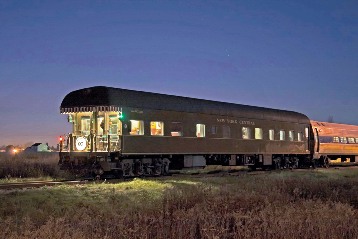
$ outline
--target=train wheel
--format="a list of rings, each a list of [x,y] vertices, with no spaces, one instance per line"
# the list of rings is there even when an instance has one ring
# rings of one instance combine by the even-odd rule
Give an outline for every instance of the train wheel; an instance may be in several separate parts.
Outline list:
[[[273,159],[272,163],[272,167],[275,171],[276,170],[280,168],[280,159],[274,158],[276,159]]]
[[[281,169],[286,169],[290,168],[290,159],[287,157],[283,157],[281,161]]]
[[[165,158],[163,159],[162,170],[162,174],[165,175],[169,175],[169,166],[170,162],[169,159]]]
[[[323,160],[323,167],[328,168],[329,168],[329,159],[326,155]]]
[[[132,161],[128,160],[126,160],[121,163],[123,175],[123,177],[127,177],[134,176],[133,172]]]
[[[316,163],[317,163],[315,159],[312,159],[311,161],[311,165],[312,169],[316,169]]]
[[[141,160],[136,160],[134,166],[135,164],[135,170],[134,174],[137,176],[142,176],[144,173],[144,169],[143,164]]]
[[[146,163],[143,165],[144,171],[144,175],[148,176],[152,175],[152,170],[153,172],[152,168],[153,168],[150,164]]]
[[[299,159],[295,157],[291,157],[290,160],[290,169],[297,169],[299,166]]]
[[[162,166],[163,164],[161,159],[155,159],[154,162],[154,175],[156,176],[160,176],[162,173]]]

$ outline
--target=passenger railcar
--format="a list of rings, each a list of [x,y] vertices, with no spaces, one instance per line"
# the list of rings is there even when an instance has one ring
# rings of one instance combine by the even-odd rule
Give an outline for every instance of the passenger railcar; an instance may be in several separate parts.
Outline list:
[[[101,174],[106,171],[111,171],[125,176],[149,174],[168,174],[169,166],[178,168],[189,167],[202,167],[208,164],[247,165],[253,168],[260,167],[293,167],[311,162],[314,145],[312,129],[308,117],[300,113],[289,111],[237,104],[220,102],[176,96],[130,90],[99,86],[74,91],[65,96],[60,107],[61,114],[68,114],[68,120],[72,125],[72,132],[65,136],[61,142],[60,161],[62,168],[68,168],[91,171]]]
[[[334,123],[324,122],[315,121],[311,120],[312,127],[314,136],[314,158],[319,159],[319,162],[325,166],[328,167],[330,160],[334,160],[341,159],[343,163],[345,161],[354,162],[358,161],[358,126],[354,125],[350,125]]]

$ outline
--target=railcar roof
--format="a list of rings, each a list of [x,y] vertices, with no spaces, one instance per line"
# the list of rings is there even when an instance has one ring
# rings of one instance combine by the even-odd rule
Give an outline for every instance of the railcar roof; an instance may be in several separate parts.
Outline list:
[[[264,119],[280,121],[284,121],[302,123],[309,123],[309,118],[305,115],[297,112],[259,107],[239,104],[219,102],[215,101],[199,99],[154,93],[138,91],[116,88],[100,86],[96,86],[73,91],[66,95],[61,104],[61,113],[65,108],[106,106],[125,107],[144,109],[163,110],[184,112],[199,113],[217,115],[239,117],[255,119]]]
[[[319,121],[311,120],[311,123],[312,127],[318,128],[320,133],[319,132],[320,135],[335,136],[340,136],[344,137],[345,136],[350,137],[348,136],[354,137],[358,137],[358,126],[356,125],[343,124],[339,123],[323,122]]]

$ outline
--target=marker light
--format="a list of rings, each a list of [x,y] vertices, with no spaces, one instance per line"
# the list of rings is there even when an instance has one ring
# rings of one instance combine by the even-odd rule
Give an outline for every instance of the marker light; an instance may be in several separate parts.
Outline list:
[[[118,113],[118,117],[119,119],[123,119],[124,117],[123,111],[121,107],[120,110]]]

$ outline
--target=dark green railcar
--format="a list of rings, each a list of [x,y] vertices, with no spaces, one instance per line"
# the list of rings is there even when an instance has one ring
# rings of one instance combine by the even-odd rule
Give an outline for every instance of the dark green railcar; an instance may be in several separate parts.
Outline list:
[[[65,135],[64,140],[61,144],[60,163],[63,168],[72,168],[93,171],[99,174],[105,171],[113,171],[125,176],[134,175],[153,174],[157,175],[168,173],[169,167],[203,167],[208,164],[239,165],[248,165],[253,168],[260,167],[294,167],[311,160],[311,134],[310,121],[306,115],[297,112],[206,100],[130,90],[99,86],[77,90],[66,95],[62,102],[60,109],[61,113],[68,115],[68,120],[72,125],[72,131]]]

